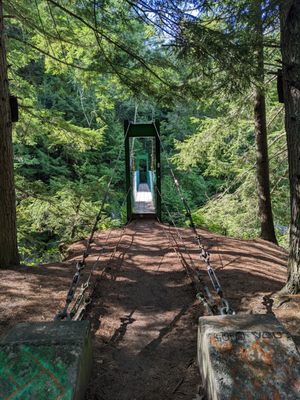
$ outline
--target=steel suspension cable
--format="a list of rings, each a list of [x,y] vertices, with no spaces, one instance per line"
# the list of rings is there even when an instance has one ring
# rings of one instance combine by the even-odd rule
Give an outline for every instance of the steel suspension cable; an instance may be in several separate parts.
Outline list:
[[[185,253],[188,255],[191,265],[189,265],[183,256],[179,246],[176,240],[170,231],[171,236],[177,246],[177,250],[173,245],[172,247],[178,258],[188,273],[196,288],[196,296],[200,302],[202,302],[210,314],[214,315],[218,314],[218,308],[214,299],[208,287],[204,281],[199,270],[196,266],[186,246],[185,242],[183,238],[180,234],[179,230],[174,221],[166,204],[162,199],[161,194],[157,188],[158,193],[165,208],[174,227],[177,234],[183,245]],[[196,282],[191,278],[190,271],[187,271],[187,268],[190,268],[193,273],[196,277],[197,281]],[[180,255],[178,255],[179,251]]]
[[[175,245],[173,245],[169,237],[167,237],[173,250],[177,256],[179,261],[182,265],[186,271],[196,290],[196,295],[197,299],[201,302],[207,311],[209,315],[218,315],[218,308],[213,297],[210,292],[208,288],[203,281],[197,269],[192,269],[189,265],[179,248],[178,244],[170,230],[169,232],[170,236],[171,236],[175,243]],[[191,269],[194,274],[192,275],[189,269]],[[165,229],[163,225],[164,231]]]
[[[210,259],[210,254],[205,248],[202,242],[202,237],[198,234],[196,226],[194,222],[190,208],[182,192],[179,182],[176,177],[170,162],[166,156],[167,165],[170,171],[171,176],[174,182],[176,189],[186,211],[186,217],[188,218],[190,226],[193,232],[200,251],[200,256],[205,263],[207,267],[207,272],[213,287],[219,297],[221,302],[221,306],[219,310],[220,314],[234,314],[234,312],[229,305],[228,300],[224,296],[223,290],[214,269],[211,264]],[[162,149],[165,154],[165,149],[161,137],[154,121],[153,124]]]
[[[113,231],[114,227],[111,227],[108,232],[106,238],[98,255],[95,261],[90,268],[90,272],[85,282],[81,286],[80,292],[77,297],[73,306],[69,314],[72,320],[78,320],[82,319],[84,311],[91,302],[93,293],[95,288],[94,285],[91,289],[91,293],[86,294],[91,285],[91,281],[95,271],[99,264],[101,256],[103,255],[104,251]],[[130,188],[129,188],[121,206],[121,210],[124,206],[130,192]],[[126,224],[121,232],[120,237],[121,238],[126,228]],[[120,238],[119,240],[118,244],[120,242]]]
[[[122,146],[120,146],[119,152],[113,169],[105,192],[98,212],[97,212],[93,226],[87,242],[87,244],[82,256],[81,260],[76,262],[76,272],[73,277],[66,297],[65,304],[63,310],[57,313],[55,317],[55,320],[71,319],[71,315],[68,311],[70,305],[73,300],[80,281],[82,271],[86,268],[86,260],[89,255],[90,248],[93,241],[94,237],[99,221],[101,220],[112,182],[115,176],[116,169],[121,157],[123,149],[123,145],[127,137],[131,123],[129,122],[122,142]],[[129,189],[124,200],[125,202],[128,195]]]

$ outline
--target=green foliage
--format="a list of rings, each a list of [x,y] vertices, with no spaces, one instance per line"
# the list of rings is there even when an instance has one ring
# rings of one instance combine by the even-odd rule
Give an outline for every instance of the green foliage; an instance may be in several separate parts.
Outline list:
[[[174,161],[179,168],[187,173],[191,167],[198,167],[209,182],[213,179],[219,179],[218,194],[208,196],[204,206],[194,213],[196,223],[207,228],[212,231],[231,236],[247,239],[259,236],[259,229],[255,173],[255,155],[253,118],[251,114],[251,99],[246,97],[243,105],[232,102],[228,104],[222,102],[219,109],[215,108],[211,116],[204,116],[191,121],[195,128],[194,133],[190,135],[182,142],[176,142],[177,154],[173,156]],[[289,191],[287,173],[286,144],[283,123],[283,109],[278,105],[276,87],[273,81],[268,88],[267,104],[269,125],[269,150],[272,202],[275,226],[278,240],[282,246],[287,247],[288,239],[289,211]]]
[[[51,261],[59,258],[59,247],[88,235],[112,174],[113,182],[98,229],[121,225],[125,218],[124,153],[117,162],[119,150],[123,148],[123,119],[145,122],[159,117],[164,147],[162,157],[162,188],[164,221],[185,226],[187,222],[184,208],[171,178],[168,164],[171,164],[182,187],[182,193],[191,207],[196,224],[218,233],[248,239],[259,235],[255,175],[255,152],[252,101],[250,89],[255,75],[253,65],[254,34],[247,2],[201,2],[195,9],[199,13],[192,16],[183,12],[183,2],[151,2],[163,8],[162,21],[170,15],[169,26],[155,25],[155,15],[147,13],[147,1],[142,19],[137,10],[138,2],[120,2],[113,0],[94,2],[58,2],[62,9],[49,1],[9,0],[5,3],[6,13],[15,17],[7,21],[10,91],[20,99],[20,122],[14,125],[15,165],[19,240],[22,259],[28,263]],[[286,247],[289,219],[289,207],[286,150],[282,114],[278,106],[275,82],[271,81],[266,87],[269,128],[269,151],[273,210],[280,243]],[[276,42],[277,28],[276,9],[270,6],[266,13],[265,43]],[[271,47],[265,49],[265,58],[271,69],[278,58],[278,49]]]

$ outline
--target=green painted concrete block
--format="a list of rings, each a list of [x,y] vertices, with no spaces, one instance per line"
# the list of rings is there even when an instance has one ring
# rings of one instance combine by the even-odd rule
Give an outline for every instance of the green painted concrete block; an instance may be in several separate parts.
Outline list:
[[[209,400],[295,400],[300,399],[300,357],[294,342],[290,335],[273,315],[239,315],[231,316],[222,316],[200,317],[198,328],[198,363],[203,382],[206,388]]]
[[[22,323],[13,328],[0,343],[0,400],[82,400],[89,380],[92,358],[92,352],[90,330],[90,325],[88,321],[53,321],[55,322]]]

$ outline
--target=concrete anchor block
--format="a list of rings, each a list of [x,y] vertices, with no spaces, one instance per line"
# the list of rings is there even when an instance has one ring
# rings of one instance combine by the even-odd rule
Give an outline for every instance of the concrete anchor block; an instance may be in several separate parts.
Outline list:
[[[206,388],[209,400],[295,400],[300,399],[300,356],[290,335],[273,315],[250,315],[245,315],[200,317],[198,327],[198,346],[197,351],[198,363],[203,382]]]
[[[52,322],[22,323],[15,326],[0,343],[0,400],[83,400],[90,374],[92,357],[90,326],[89,321],[54,321]]]

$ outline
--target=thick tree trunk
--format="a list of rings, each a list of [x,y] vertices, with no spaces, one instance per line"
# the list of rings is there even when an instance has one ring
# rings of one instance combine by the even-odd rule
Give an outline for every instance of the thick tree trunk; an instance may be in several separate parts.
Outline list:
[[[300,292],[300,4],[299,0],[284,0],[281,4],[281,44],[283,67],[283,83],[285,106],[285,125],[286,129],[289,169],[290,195],[291,213],[290,236],[290,246],[288,264],[288,278],[284,290],[290,293],[296,293]]]
[[[271,201],[269,175],[269,163],[267,137],[266,110],[264,88],[264,59],[263,36],[263,27],[261,7],[261,2],[258,0],[254,4],[254,10],[256,42],[255,44],[256,52],[256,61],[257,65],[256,72],[256,86],[254,90],[254,111],[255,129],[256,151],[256,169],[257,185],[258,199],[259,215],[261,227],[261,238],[277,244],[273,220]]]
[[[256,150],[256,171],[257,183],[258,201],[259,213],[261,228],[261,238],[277,244],[273,220],[271,201],[269,175],[269,166],[268,151],[267,136],[266,119],[265,96],[257,86],[254,90],[254,110],[255,128]]]
[[[19,264],[19,259],[17,246],[16,225],[16,214],[15,193],[13,167],[12,129],[11,117],[9,101],[9,96],[7,70],[6,55],[4,37],[3,12],[3,2],[0,0],[0,268],[3,268]]]

